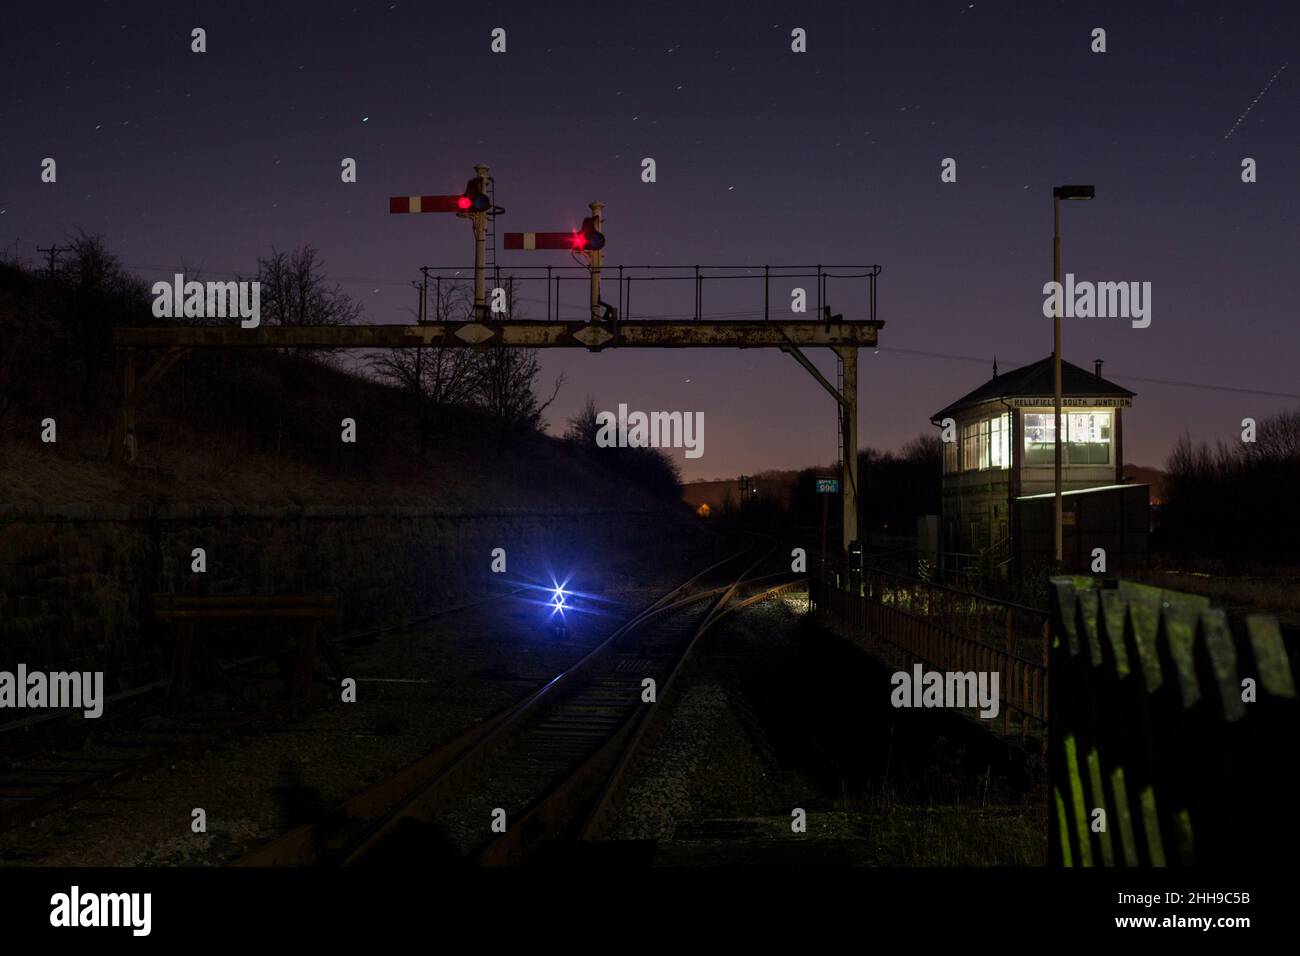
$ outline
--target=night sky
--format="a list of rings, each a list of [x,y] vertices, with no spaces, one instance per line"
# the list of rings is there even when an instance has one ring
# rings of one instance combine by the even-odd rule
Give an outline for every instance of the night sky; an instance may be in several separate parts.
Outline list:
[[[880,264],[881,350],[862,354],[861,444],[892,449],[931,429],[929,415],[988,378],[994,356],[1004,370],[1051,353],[1051,321],[1042,317],[1042,284],[1051,278],[1051,186],[1095,182],[1097,200],[1063,207],[1063,263],[1081,279],[1152,282],[1152,325],[1136,330],[1124,319],[1066,319],[1064,355],[1138,392],[1124,432],[1126,460],[1160,466],[1177,436],[1236,439],[1240,420],[1300,406],[1297,239],[1300,234],[1300,10],[1295,4],[982,2],[436,4],[406,3],[12,3],[0,39],[0,246],[25,258],[78,228],[104,235],[111,249],[148,280],[197,269],[205,279],[252,271],[258,254],[311,242],[372,322],[409,321],[419,265],[472,265],[470,227],[451,216],[389,216],[387,196],[458,192],[478,161],[492,166],[503,231],[574,228],[593,198],[606,202],[607,264]],[[705,412],[705,456],[679,460],[688,480],[834,460],[836,432],[832,401],[790,357],[775,351],[630,351],[599,354],[557,350],[543,355],[545,384],[562,371],[569,380],[547,416],[555,432],[589,394],[602,406]],[[502,263],[571,265],[565,253],[503,253]],[[58,183],[40,183],[41,159],[57,159]],[[206,28],[208,53],[190,52],[192,27]],[[357,159],[358,183],[340,182],[342,158]],[[1258,183],[1241,183],[1242,158],[1257,159]],[[492,28],[507,30],[507,53],[490,53]],[[747,309],[721,293],[704,312]],[[957,183],[940,183],[943,158],[957,159]],[[1106,29],[1107,53],[1090,52],[1092,28]],[[642,158],[656,159],[658,182],[641,182]],[[793,28],[806,29],[808,53],[791,52]],[[837,311],[864,318],[854,301],[830,299]],[[687,289],[667,313],[691,313]],[[832,376],[830,353],[812,356]]]

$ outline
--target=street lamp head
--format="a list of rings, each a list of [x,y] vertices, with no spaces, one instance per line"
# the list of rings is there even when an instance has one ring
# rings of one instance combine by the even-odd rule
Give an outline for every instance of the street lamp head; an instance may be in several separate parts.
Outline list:
[[[1066,200],[1092,200],[1095,196],[1095,185],[1064,185],[1053,188],[1054,198]]]

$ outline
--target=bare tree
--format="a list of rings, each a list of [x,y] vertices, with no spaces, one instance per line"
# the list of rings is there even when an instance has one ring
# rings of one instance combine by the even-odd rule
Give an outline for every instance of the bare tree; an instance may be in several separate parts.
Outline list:
[[[540,365],[535,349],[497,347],[487,349],[475,356],[475,403],[508,426],[530,429],[540,429],[544,411],[555,399],[565,380],[562,374],[556,378],[550,397],[541,402],[533,389],[540,374]]]
[[[463,405],[472,403],[475,396],[475,362],[473,354],[467,348],[432,346],[428,348],[406,349],[391,349],[372,356],[368,363],[376,377],[415,395],[418,399],[433,405]],[[438,296],[436,315],[451,321],[464,321],[470,313],[472,304],[466,286],[448,283],[431,294]]]
[[[111,369],[113,354],[111,346],[112,328],[151,320],[149,288],[145,282],[127,270],[119,258],[108,249],[103,236],[79,230],[67,240],[69,249],[55,276],[61,292],[55,308],[64,320],[59,324],[65,334],[72,334],[67,351],[79,361],[79,374],[87,399],[93,394],[95,378]]]
[[[597,440],[601,427],[598,421],[599,410],[593,398],[588,396],[582,408],[568,420],[564,439],[587,453],[598,463],[620,478],[624,484],[638,486],[644,490],[667,499],[679,499],[681,492],[681,477],[679,467],[666,451],[660,448],[615,446],[601,447]]]
[[[476,351],[463,347],[395,349],[373,355],[368,363],[376,377],[409,392],[432,406],[471,405],[483,409],[509,427],[540,429],[544,411],[553,402],[564,382],[563,375],[557,377],[551,394],[542,401],[535,392],[541,366],[535,349],[489,346]],[[441,321],[468,322],[473,314],[472,294],[465,283],[447,282],[430,291],[432,312]],[[507,317],[521,317],[515,307],[513,283],[506,279]]]
[[[598,409],[593,398],[588,395],[582,408],[568,419],[565,439],[585,449],[597,449],[597,439],[600,429],[597,419]]]
[[[15,269],[26,269],[29,261],[22,253],[21,242],[20,238],[15,238],[13,242],[0,253],[0,265]]]
[[[563,374],[556,378],[552,392],[545,401],[540,401],[534,390],[540,373],[540,364],[536,349],[500,346],[485,348],[474,356],[474,403],[510,427],[541,429],[543,412],[553,402],[565,381]],[[521,312],[515,308],[513,280],[507,280],[505,287],[508,318],[522,318]]]
[[[926,467],[933,465],[937,475],[941,466],[942,452],[942,443],[940,437],[936,434],[923,434],[907,442],[902,448],[900,457],[905,461],[919,463]]]
[[[1257,426],[1256,442],[1252,443],[1243,443],[1241,447],[1243,456],[1247,458],[1257,458],[1270,461],[1300,461],[1300,410],[1295,411],[1284,411],[1260,421]]]
[[[68,257],[60,265],[58,274],[70,288],[84,296],[102,299],[125,299],[132,307],[147,303],[147,286],[140,278],[129,272],[116,255],[108,250],[103,236],[79,230],[77,234],[68,238]]]
[[[471,403],[475,394],[475,366],[474,357],[467,348],[434,347],[414,349],[394,349],[372,356],[368,363],[377,378],[415,395],[433,405],[462,405]]]
[[[262,320],[268,324],[291,326],[335,326],[351,324],[358,320],[363,308],[336,283],[329,282],[324,271],[324,263],[314,246],[307,244],[290,252],[274,249],[265,257],[259,257],[257,279],[261,283],[260,304]]]
[[[1293,491],[1300,482],[1300,410],[1285,411],[1258,421],[1254,442],[1194,442],[1186,433],[1178,439],[1166,463],[1166,502],[1161,514],[1159,534],[1170,544],[1190,554],[1284,562],[1293,560],[1293,544],[1300,531],[1300,503]]]

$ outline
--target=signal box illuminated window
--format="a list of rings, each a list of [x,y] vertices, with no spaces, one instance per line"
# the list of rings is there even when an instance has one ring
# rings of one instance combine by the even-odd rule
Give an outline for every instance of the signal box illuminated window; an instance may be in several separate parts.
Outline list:
[[[989,462],[988,467],[1001,469],[1010,467],[1010,414],[1003,414],[990,420]]]
[[[961,468],[966,471],[992,469],[1002,469],[1010,467],[1010,419],[1007,413],[963,426]]]
[[[1066,429],[1066,443],[1063,452],[1063,462],[1076,465],[1110,463],[1111,411],[1089,411],[1085,412],[1063,412]],[[1024,414],[1025,460],[1028,465],[1054,465],[1055,421],[1054,412],[1041,413],[1028,413]]]

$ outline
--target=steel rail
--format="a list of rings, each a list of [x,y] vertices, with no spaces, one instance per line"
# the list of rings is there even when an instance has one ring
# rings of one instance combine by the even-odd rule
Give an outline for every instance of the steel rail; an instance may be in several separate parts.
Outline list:
[[[511,742],[528,720],[577,689],[588,679],[601,660],[617,648],[622,639],[638,629],[652,618],[712,597],[716,599],[722,588],[678,597],[707,574],[748,554],[752,547],[718,562],[671,591],[618,629],[572,667],[553,678],[494,722],[488,731],[474,740],[461,756],[455,759],[442,773],[408,796],[369,828],[342,853],[340,863],[354,866],[408,821],[429,822],[436,818],[436,811],[449,797],[477,775],[488,755]],[[524,820],[508,831],[518,833]],[[565,783],[575,780],[572,775]]]
[[[720,592],[687,642],[657,694],[655,706],[638,708],[584,762],[544,795],[502,835],[474,856],[474,863],[484,866],[522,865],[571,825],[594,790],[599,799],[622,781],[636,751],[645,740],[647,727],[657,723],[652,716],[660,714],[693,659],[693,654],[706,632],[727,613],[726,607],[749,574],[776,550],[777,540],[769,537],[772,546]]]
[[[460,734],[396,774],[351,797],[323,819],[302,825],[242,857],[235,866],[307,865],[322,863],[356,863],[406,821],[431,818],[434,809],[473,776],[485,757],[508,739],[510,730],[581,683],[586,674],[625,637],[655,617],[717,596],[726,588],[712,588],[689,594],[706,576],[752,552],[752,546],[706,567],[646,606],[571,667],[552,678],[528,696]]]
[[[664,724],[663,709],[657,707],[649,711],[641,710],[636,717],[637,727],[591,809],[585,814],[585,818],[577,832],[577,838],[582,842],[598,841],[609,832],[613,809],[626,791],[627,783],[637,756],[660,737]],[[707,631],[724,618],[754,604],[806,584],[807,578],[801,577],[795,580],[774,585],[727,606],[704,622],[663,689],[663,698],[667,700],[672,687],[690,667],[696,647]]]

